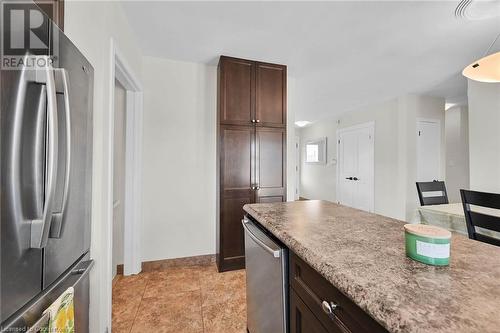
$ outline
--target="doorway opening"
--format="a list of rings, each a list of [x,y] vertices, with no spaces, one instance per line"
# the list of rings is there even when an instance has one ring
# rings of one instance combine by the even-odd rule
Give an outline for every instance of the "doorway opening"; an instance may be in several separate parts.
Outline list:
[[[142,159],[142,136],[143,102],[142,86],[112,39],[111,42],[111,56],[110,61],[111,75],[109,85],[109,119],[107,186],[107,215],[105,229],[106,233],[102,240],[106,265],[101,283],[107,316],[106,321],[106,326],[111,328],[113,283],[118,272],[125,276],[141,273],[142,268],[140,246],[141,229]]]
[[[114,121],[113,125],[114,129],[113,142],[113,199],[112,244],[112,262],[113,280],[118,275],[123,275],[124,242],[125,196],[125,175],[126,129],[126,88],[117,80],[115,80],[114,99]]]
[[[375,138],[374,136],[375,122],[371,122],[337,130],[337,142],[338,146],[337,153],[337,202],[341,204],[370,212],[374,212],[374,150],[374,144]]]
[[[113,80],[110,87],[110,121],[112,129],[110,136],[110,165],[110,190],[111,204],[108,210],[111,218],[108,235],[106,240],[109,251],[108,260],[111,276],[107,281],[111,282],[115,272],[121,271],[125,275],[138,274],[141,270],[140,239],[141,197],[141,179],[142,167],[141,163],[142,149],[142,87],[116,46],[113,40],[111,44],[112,52],[111,66]]]

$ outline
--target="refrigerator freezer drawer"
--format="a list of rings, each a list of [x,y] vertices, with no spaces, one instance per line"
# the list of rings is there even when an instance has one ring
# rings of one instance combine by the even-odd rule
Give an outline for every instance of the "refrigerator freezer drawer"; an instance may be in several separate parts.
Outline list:
[[[1,332],[25,332],[34,326],[44,324],[42,313],[47,308],[66,290],[70,287],[73,287],[75,291],[74,297],[75,317],[75,332],[82,333],[89,333],[89,273],[94,264],[94,260],[87,260],[88,254],[84,257],[43,292],[10,318],[6,322],[2,324]]]

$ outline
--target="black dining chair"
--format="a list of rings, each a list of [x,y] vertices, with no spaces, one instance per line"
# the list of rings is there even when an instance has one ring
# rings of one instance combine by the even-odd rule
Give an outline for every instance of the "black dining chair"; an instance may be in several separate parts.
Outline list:
[[[433,181],[431,182],[416,182],[416,185],[421,206],[432,205],[447,204],[449,203],[445,183],[442,181]],[[436,193],[438,195],[432,195]]]
[[[486,214],[478,211],[471,210],[471,205],[494,209],[500,210],[500,194],[473,191],[460,189],[467,228],[469,238],[498,246],[500,246],[500,239],[494,238],[477,232],[476,227],[500,232],[500,217]]]

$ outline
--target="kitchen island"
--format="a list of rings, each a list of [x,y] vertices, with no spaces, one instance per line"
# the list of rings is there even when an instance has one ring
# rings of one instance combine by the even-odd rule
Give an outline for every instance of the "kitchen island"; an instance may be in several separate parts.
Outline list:
[[[290,275],[295,274],[301,263],[308,266],[320,277],[341,293],[340,297],[345,297],[381,326],[390,332],[500,332],[500,248],[469,239],[456,233],[452,235],[450,265],[446,267],[429,266],[409,259],[405,255],[403,222],[324,201],[298,201],[283,203],[245,205],[244,209],[250,217],[284,244],[290,251],[290,261],[294,260],[299,264],[290,266]],[[322,301],[321,296],[314,292],[315,284],[311,284],[303,295],[311,294],[311,300]],[[324,325],[324,313],[312,312],[319,320]],[[307,300],[299,296],[299,302],[308,305]],[[294,284],[294,276],[290,276],[290,285]],[[330,315],[330,320],[336,320],[336,315]],[[312,304],[308,309],[315,310]],[[310,281],[318,280],[313,276]],[[293,320],[293,310],[290,315]]]

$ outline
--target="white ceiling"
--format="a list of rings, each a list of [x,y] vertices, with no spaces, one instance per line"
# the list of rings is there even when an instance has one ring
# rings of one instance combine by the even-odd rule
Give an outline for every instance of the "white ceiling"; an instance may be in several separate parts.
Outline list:
[[[460,74],[464,66],[481,57],[500,30],[500,18],[470,21],[455,18],[454,13],[457,1],[326,2],[200,2],[126,1],[123,6],[145,54],[179,60],[216,64],[220,54],[284,64],[288,65],[289,75],[296,80],[295,99],[296,120],[314,120],[342,113],[363,105],[383,101],[408,93],[425,93],[444,97],[450,100],[462,99],[466,92],[466,81]],[[495,49],[500,51],[500,40]]]

